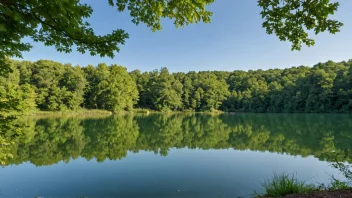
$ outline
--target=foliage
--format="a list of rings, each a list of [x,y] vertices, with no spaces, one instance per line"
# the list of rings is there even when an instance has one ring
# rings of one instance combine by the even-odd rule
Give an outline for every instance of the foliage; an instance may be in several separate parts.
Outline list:
[[[87,51],[92,55],[96,55],[113,57],[115,51],[119,51],[119,45],[124,44],[124,41],[129,35],[122,30],[115,30],[110,34],[102,36],[97,36],[85,19],[90,17],[94,10],[89,5],[80,3],[80,1],[63,0],[57,1],[46,0],[36,1],[16,0],[14,1],[2,0],[0,8],[1,15],[0,20],[1,27],[0,36],[4,38],[1,42],[1,46],[0,55],[13,56],[21,57],[21,52],[30,50],[31,45],[23,41],[23,38],[28,37],[37,42],[42,42],[46,45],[54,46],[60,52],[64,52],[68,53],[72,51],[71,46],[76,45],[78,51],[83,53]]]
[[[274,176],[263,183],[262,184],[262,185],[265,190],[265,195],[261,196],[256,193],[255,192],[256,197],[279,197],[291,194],[301,194],[316,191],[316,187],[314,185],[308,184],[298,179],[296,174],[288,174],[284,173],[280,174],[274,173]]]
[[[114,57],[114,53],[120,51],[120,45],[123,45],[129,36],[124,30],[120,29],[115,30],[108,34],[101,36],[96,34],[86,19],[91,17],[93,10],[89,4],[82,3],[78,0],[63,0],[57,1],[47,0],[35,1],[17,0],[13,1],[5,0],[0,0],[0,37],[5,39],[1,40],[0,57],[9,56],[16,56],[21,57],[23,51],[29,51],[32,44],[22,41],[25,37],[30,38],[36,42],[42,42],[48,46],[53,46],[60,52],[68,53],[72,51],[72,47],[76,46],[77,51],[83,53],[87,51],[92,55],[96,55]],[[148,1],[118,1],[110,0],[108,1],[111,6],[116,5],[119,12],[128,10],[135,24],[142,22],[147,24],[153,31],[161,29],[160,22],[162,18],[166,18],[175,19],[175,26],[183,26],[192,23],[196,23],[200,21],[206,22],[210,21],[211,12],[206,10],[205,6],[213,2],[213,0],[182,1],[164,1],[164,0],[152,2]]]
[[[99,64],[97,68],[89,66],[83,69],[85,73],[88,83],[85,92],[85,99],[84,108],[94,109],[96,108],[100,109],[104,109],[116,112],[125,110],[130,111],[133,109],[133,105],[137,102],[138,98],[138,91],[135,83],[132,79],[130,75],[128,74],[127,69],[121,66],[115,65],[108,66],[104,64]]]
[[[181,99],[183,85],[171,74],[169,73],[167,68],[163,68],[159,71],[155,71],[144,74],[149,77],[147,84],[142,81],[136,81],[143,84],[138,84],[138,88],[143,92],[144,91],[143,95],[144,99],[141,104],[148,102],[144,107],[150,107],[150,108],[162,111],[171,110],[179,110],[182,106],[182,97]],[[149,96],[151,98],[144,98]],[[139,74],[139,76],[143,75],[143,74]]]
[[[9,60],[5,60],[10,67],[11,71],[6,77],[0,76],[0,113],[7,113],[14,112],[27,113],[32,111],[36,106],[35,101],[36,95],[32,86],[28,84],[19,84],[20,78],[19,71],[14,68],[15,66]]]
[[[284,69],[272,69],[268,70],[223,72],[219,71],[207,72],[202,72],[174,73],[170,75],[165,67],[160,71],[146,72],[142,73],[138,70],[130,72],[131,77],[136,81],[140,99],[136,106],[137,108],[147,108],[159,110],[165,109],[178,110],[213,111],[219,109],[225,111],[264,112],[286,113],[301,112],[351,112],[352,108],[352,60],[335,63],[331,61],[324,63],[319,63],[312,67],[301,66]],[[161,76],[161,72],[166,73]]]
[[[343,182],[334,178],[333,179],[333,180],[328,188],[328,190],[332,191],[341,190],[351,189],[351,187],[349,183],[345,182]]]
[[[138,101],[138,91],[135,83],[124,67],[115,65],[107,66],[101,63],[97,68],[90,66],[83,68],[66,64],[64,65],[57,62],[45,60],[41,60],[34,62],[9,60],[12,71],[7,77],[0,77],[0,94],[2,111],[19,111],[28,113],[35,111],[36,107],[40,110],[45,111],[63,111],[78,110],[84,107],[90,109],[102,109],[114,111],[132,110],[133,106]]]
[[[136,81],[138,89],[140,93],[140,100],[136,106],[140,108],[149,108],[159,110],[163,110],[167,109],[172,110],[189,110],[191,109],[199,111],[212,111],[218,109],[229,94],[228,88],[225,79],[218,79],[214,73],[210,72],[198,72],[200,73],[190,72],[186,74],[182,73],[178,73],[170,74],[166,68],[162,68],[160,72],[157,71],[141,73],[138,71],[132,71],[130,74]]]
[[[303,44],[310,46],[315,44],[314,40],[309,37],[308,33],[311,31],[317,34],[327,31],[332,34],[339,32],[341,27],[343,24],[336,20],[329,19],[329,16],[334,14],[337,10],[339,6],[339,2],[334,2],[327,0],[308,1],[294,0],[258,0],[258,5],[262,8],[261,15],[264,20],[263,26],[268,34],[274,34],[282,41],[288,41],[292,43],[292,50],[300,50]]]
[[[7,64],[11,67],[11,71],[7,77],[0,77],[0,96],[1,100],[0,107],[7,111],[14,111],[31,112],[38,108],[43,111],[58,111],[77,110],[82,108],[93,109],[103,109],[116,112],[123,111],[132,111],[133,107],[161,111],[220,111],[287,113],[297,113],[352,112],[352,61],[318,63],[312,67],[302,66],[283,69],[256,70],[227,72],[223,71],[209,71],[181,73],[169,73],[167,68],[142,73],[137,70],[128,73],[126,68],[116,65],[100,64],[96,67],[90,65],[86,67],[74,66],[47,60],[40,60],[35,62],[7,60]]]
[[[336,160],[335,162],[331,163],[331,166],[339,170],[339,172],[348,180],[346,181],[340,181],[336,179],[333,176],[332,178],[333,180],[331,189],[343,189],[352,188],[352,169],[351,165],[349,165],[343,162]]]

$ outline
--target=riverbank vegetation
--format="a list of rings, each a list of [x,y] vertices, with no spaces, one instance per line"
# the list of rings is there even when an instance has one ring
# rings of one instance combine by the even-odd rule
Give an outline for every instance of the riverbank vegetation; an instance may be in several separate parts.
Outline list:
[[[331,180],[330,184],[313,184],[306,181],[303,181],[298,178],[297,174],[288,174],[284,173],[278,174],[274,173],[273,177],[269,179],[262,183],[262,186],[264,190],[264,194],[259,194],[254,190],[254,197],[260,198],[269,197],[283,197],[289,194],[291,198],[300,197],[352,197],[352,166],[344,162],[344,160],[340,161],[336,158],[334,162],[330,162],[330,166],[337,169],[344,177],[345,181],[338,180],[331,174]]]
[[[329,196],[329,194],[333,194],[338,195],[341,190],[344,193],[348,193],[348,197],[352,195],[352,187],[351,185],[352,179],[347,177],[349,180],[345,181],[341,181],[336,179],[332,176],[331,180],[332,180],[330,184],[320,184],[316,185],[303,181],[298,178],[297,174],[290,174],[284,173],[278,174],[274,173],[274,175],[269,179],[262,183],[262,187],[264,188],[264,193],[260,194],[255,191],[254,190],[253,197],[260,198],[280,197],[284,197],[291,194],[291,198],[300,197],[307,195],[306,197],[338,197],[336,196]],[[351,168],[348,166],[344,166],[348,169]],[[342,174],[346,175],[346,172],[342,172]],[[339,163],[333,163],[334,165]],[[318,196],[319,194],[324,196]],[[338,196],[341,197],[346,197],[344,196]]]
[[[131,111],[136,108],[143,112],[161,111],[165,112],[176,111],[226,111],[286,113],[317,112],[352,112],[352,60],[335,63],[331,61],[324,63],[319,63],[312,67],[303,66],[280,69],[237,71],[230,72],[222,71],[183,72],[171,73],[165,68],[143,73],[137,70],[129,72],[123,66],[100,64],[95,67],[91,65],[84,67],[65,64],[47,60],[40,60],[35,62],[7,60],[13,71],[6,77],[0,77],[0,97],[3,105],[9,106],[12,110],[25,112],[46,111],[78,111],[84,109],[100,109],[114,112]]]
[[[302,181],[297,178],[297,174],[290,174],[282,173],[280,174],[274,173],[274,175],[269,179],[262,183],[262,187],[264,188],[265,194],[261,195],[256,192],[254,192],[254,197],[279,197],[291,194],[302,194],[317,191],[317,187],[311,184],[307,184],[306,182]]]

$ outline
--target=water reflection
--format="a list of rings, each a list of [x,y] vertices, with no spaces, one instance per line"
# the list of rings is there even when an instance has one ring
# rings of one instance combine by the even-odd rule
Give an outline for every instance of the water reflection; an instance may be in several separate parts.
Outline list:
[[[292,155],[298,155],[306,157],[311,155],[325,161],[352,161],[349,154],[352,148],[352,115],[316,114],[240,114],[233,115],[227,114],[218,115],[198,114],[173,114],[169,115],[159,114],[151,115],[125,115],[102,118],[79,118],[75,117],[45,118],[38,119],[24,118],[17,120],[16,124],[20,125],[22,130],[22,136],[13,136],[12,128],[7,132],[2,132],[0,137],[0,159],[7,164],[21,164],[26,161],[38,166],[42,166],[55,164],[61,161],[67,162],[78,157],[82,157],[89,160],[94,158],[101,162],[107,159],[113,160],[122,159],[130,152],[150,151],[163,156],[167,156],[170,149],[175,148],[224,149],[233,148],[237,150],[267,151]],[[9,142],[14,142],[10,146]]]
[[[10,117],[12,116],[5,117],[0,114],[0,165],[5,165],[8,160],[9,159],[13,157],[11,150],[12,145],[16,142],[13,141],[16,140],[21,134],[23,126],[18,125],[15,121],[15,117]]]

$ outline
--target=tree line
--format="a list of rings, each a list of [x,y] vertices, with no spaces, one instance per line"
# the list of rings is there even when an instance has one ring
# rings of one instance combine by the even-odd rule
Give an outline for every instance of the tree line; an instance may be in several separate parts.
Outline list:
[[[130,111],[134,108],[142,108],[160,111],[213,111],[220,110],[224,111],[289,113],[296,112],[352,112],[352,60],[339,62],[330,61],[316,64],[312,67],[302,66],[283,69],[255,70],[243,71],[237,70],[232,72],[222,71],[180,72],[170,73],[167,68],[163,68],[149,72],[142,72],[138,70],[128,72],[126,68],[118,65],[112,65],[100,64],[96,66],[91,65],[84,67],[65,64],[47,60],[40,60],[35,62],[7,60],[13,71],[6,77],[0,77],[0,98],[3,106],[12,107],[6,109],[28,112],[38,109],[44,111],[54,111],[88,109],[103,109],[115,112],[124,111]]]
[[[108,159],[113,160],[125,158],[128,152],[148,151],[163,156],[167,156],[170,149],[176,148],[201,149],[227,149],[232,148],[238,150],[266,151],[306,157],[313,156],[321,160],[333,162],[338,161],[345,161],[352,162],[352,136],[350,132],[352,125],[351,115],[326,115],[300,114],[288,115],[278,114],[274,115],[262,114],[240,114],[236,115],[226,114],[215,115],[205,114],[163,114],[139,115],[128,114],[115,116],[96,118],[62,117],[56,118],[32,119],[27,117],[23,117],[15,121],[19,126],[23,126],[23,135],[13,139],[14,144],[7,154],[14,157],[7,159],[7,164],[20,164],[28,161],[38,166],[55,164],[61,161],[67,162],[77,158],[82,157],[88,160],[95,159],[101,162]]]

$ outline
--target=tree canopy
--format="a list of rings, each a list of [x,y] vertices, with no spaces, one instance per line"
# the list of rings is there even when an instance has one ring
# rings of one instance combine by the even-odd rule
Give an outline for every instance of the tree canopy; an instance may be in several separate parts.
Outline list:
[[[288,41],[292,43],[292,50],[300,50],[303,44],[310,46],[314,45],[315,41],[309,36],[308,32],[313,32],[316,34],[327,31],[332,34],[340,31],[340,27],[344,24],[336,20],[328,18],[336,12],[339,6],[339,3],[331,0],[296,0],[258,0],[258,5],[262,8],[261,15],[264,20],[263,26],[268,34],[274,34],[282,41]]]
[[[222,71],[181,72],[171,73],[165,68],[148,72],[141,72],[137,70],[129,72],[123,66],[100,64],[95,67],[91,65],[84,67],[44,60],[34,62],[7,60],[13,71],[6,77],[0,77],[0,107],[9,111],[32,112],[38,109],[44,111],[55,111],[89,109],[103,109],[115,112],[128,111],[138,108],[162,111],[215,111],[244,112],[297,113],[352,112],[352,60],[339,62],[330,61],[316,64],[312,67],[302,66],[280,69],[258,70],[241,71],[237,70],[232,72]]]

